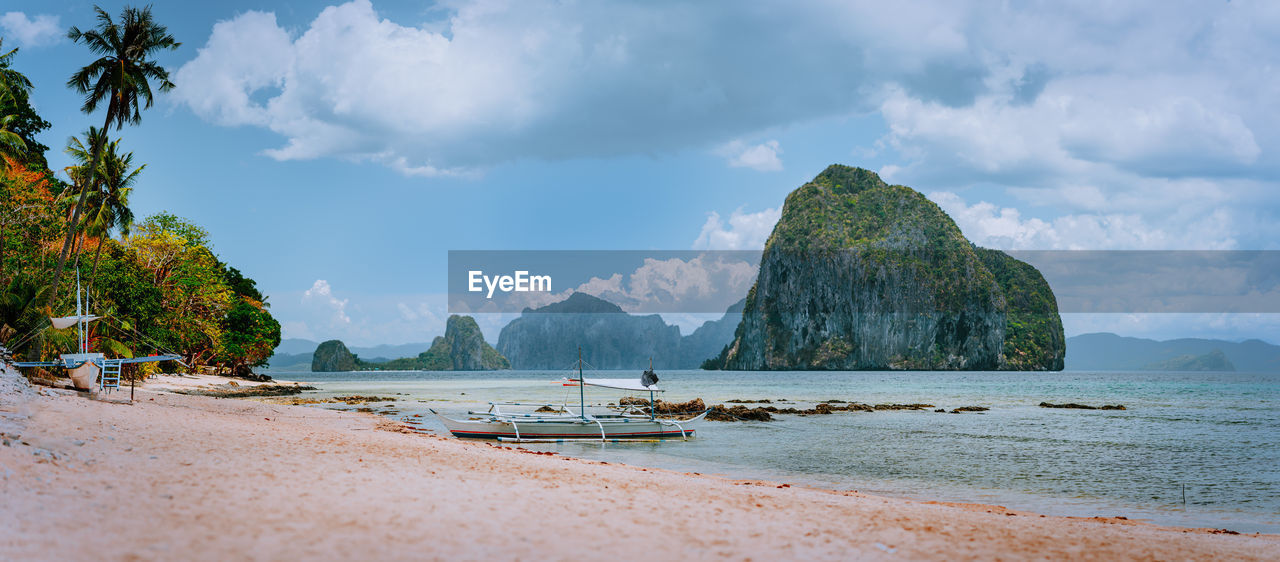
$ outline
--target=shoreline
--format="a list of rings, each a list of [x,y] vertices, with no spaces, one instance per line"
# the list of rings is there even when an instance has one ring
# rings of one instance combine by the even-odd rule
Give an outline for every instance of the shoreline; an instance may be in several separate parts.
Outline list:
[[[8,506],[0,516],[0,558],[298,558],[551,556],[561,558],[619,548],[667,557],[908,558],[1072,557],[1273,559],[1280,555],[1279,535],[1226,535],[1214,530],[1167,527],[1121,518],[1047,516],[989,505],[914,500],[612,464],[422,433],[380,416],[318,408],[157,392],[142,386],[133,405],[44,390],[35,396],[0,396],[0,409],[26,409],[21,436],[0,447],[0,489]],[[78,541],[59,540],[69,534],[84,537]]]

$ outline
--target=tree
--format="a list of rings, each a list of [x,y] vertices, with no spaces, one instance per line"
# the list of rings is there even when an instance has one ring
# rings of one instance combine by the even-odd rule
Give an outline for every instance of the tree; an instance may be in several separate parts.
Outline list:
[[[251,374],[249,367],[265,364],[280,342],[280,325],[265,308],[263,304],[240,295],[228,311],[223,323],[222,358],[224,363],[234,375],[243,376]]]
[[[11,68],[13,57],[19,50],[16,48],[0,55],[0,98],[0,116],[10,117],[3,128],[21,138],[24,148],[22,156],[15,159],[42,169],[48,167],[44,155],[48,147],[36,141],[35,136],[52,125],[40,117],[28,101],[33,86],[29,79],[21,73]],[[4,40],[0,38],[0,46]]]
[[[113,230],[118,229],[122,235],[128,236],[134,219],[132,211],[128,206],[128,200],[134,184],[146,165],[133,168],[133,152],[119,154],[119,139],[108,144],[102,159],[101,170],[102,180],[98,188],[89,199],[89,213],[86,218],[86,234],[93,234],[98,239],[98,243],[90,276],[90,289],[92,285],[92,279],[96,274],[103,243]]]
[[[85,191],[91,195],[99,193],[104,178],[103,167],[105,159],[98,164],[97,173],[91,177],[89,173],[95,153],[108,143],[105,131],[91,126],[83,133],[84,141],[77,137],[70,138],[65,152],[77,163],[64,169],[64,170],[75,186],[85,186]],[[83,248],[84,240],[83,233],[71,249],[76,252],[76,267],[79,265],[79,248]],[[78,200],[76,192],[66,196],[68,200],[68,213],[74,212],[75,204]],[[86,199],[86,205],[90,203],[91,197]]]
[[[12,128],[18,116],[15,114],[7,113],[12,105],[11,101],[13,97],[9,91],[0,89],[0,156],[16,159],[26,160],[27,146],[25,142]]]
[[[183,351],[187,363],[194,368],[218,357],[223,334],[223,320],[236,295],[226,286],[224,269],[207,245],[207,232],[198,226],[167,213],[162,213],[145,219],[126,240],[125,247],[132,252],[138,264],[150,273],[152,283],[160,289],[162,295],[161,310],[157,317],[145,320],[162,335],[155,339],[167,349]]]
[[[150,80],[158,81],[161,93],[174,88],[167,70],[150,58],[160,50],[176,50],[180,45],[164,26],[157,24],[152,17],[150,7],[141,9],[126,7],[123,11],[118,25],[103,8],[95,6],[98,23],[95,29],[85,31],[73,26],[67,34],[74,43],[84,43],[92,53],[101,56],[72,75],[67,85],[86,97],[81,111],[92,113],[105,101],[104,132],[114,124],[118,131],[126,124],[140,124],[142,109],[152,107],[153,97]],[[94,181],[102,151],[102,146],[94,146],[87,182],[80,186],[80,196],[73,212],[52,281],[49,302],[52,306],[90,185]]]
[[[30,279],[17,276],[9,282],[0,296],[0,338],[7,342],[13,352],[20,355],[33,356],[29,351],[34,350],[34,355],[38,356],[42,340],[40,331],[49,324],[47,318],[42,312],[40,306],[46,289]]]

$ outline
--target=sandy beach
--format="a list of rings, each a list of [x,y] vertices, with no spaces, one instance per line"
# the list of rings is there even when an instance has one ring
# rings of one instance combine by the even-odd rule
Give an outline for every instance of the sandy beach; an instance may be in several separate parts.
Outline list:
[[[1089,519],[1049,517],[992,506],[940,504],[607,464],[422,434],[372,415],[252,401],[180,395],[140,387],[135,404],[90,399],[69,391],[23,389],[8,383],[0,392],[4,445],[0,447],[0,559],[546,559],[619,556],[671,559],[727,558],[732,559],[1275,559],[1280,556],[1280,537],[1160,527],[1118,518]]]

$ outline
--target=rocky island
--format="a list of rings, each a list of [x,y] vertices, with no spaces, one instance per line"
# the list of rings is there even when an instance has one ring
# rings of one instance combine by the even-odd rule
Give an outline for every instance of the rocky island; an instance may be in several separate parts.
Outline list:
[[[1036,268],[998,251],[978,248],[967,240],[950,217],[924,195],[908,187],[888,184],[870,170],[834,164],[788,196],[780,219],[767,242],[758,277],[745,302],[744,315],[733,340],[708,367],[741,370],[1062,370],[1066,342],[1053,293]]]
[[[441,370],[470,371],[511,369],[510,362],[485,341],[478,325],[471,316],[451,315],[447,320],[445,334],[434,339],[430,348],[416,357],[396,359],[385,363],[361,363],[361,370]]]
[[[378,370],[445,370],[470,371],[510,369],[510,363],[484,340],[482,332],[473,317],[453,315],[448,318],[444,336],[437,336],[429,349],[415,357],[400,358],[387,361],[366,361],[353,354],[341,340],[330,340],[319,345],[312,356],[311,371],[316,372],[367,371]]]
[[[341,372],[358,370],[357,357],[351,353],[344,343],[339,340],[329,340],[320,344],[313,354],[311,368],[312,372]]]

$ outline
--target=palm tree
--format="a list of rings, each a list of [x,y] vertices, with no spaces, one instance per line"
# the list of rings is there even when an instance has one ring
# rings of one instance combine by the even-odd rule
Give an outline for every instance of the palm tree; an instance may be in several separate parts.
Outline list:
[[[134,221],[134,215],[128,205],[128,200],[138,176],[146,167],[146,163],[133,169],[133,152],[120,154],[119,147],[120,140],[116,140],[108,144],[102,157],[100,173],[102,177],[99,187],[89,198],[89,214],[86,218],[86,232],[94,234],[98,241],[88,287],[92,288],[100,258],[104,240],[112,230],[118,230],[122,235],[127,236]]]
[[[15,107],[13,101],[14,97],[8,88],[1,88],[0,93],[0,158],[0,164],[4,165],[4,170],[8,168],[7,160],[2,158],[10,158],[16,160],[25,160],[27,148],[26,144],[20,136],[11,130],[19,115],[8,113],[8,108]]]
[[[13,56],[19,49],[15,48],[5,53],[0,55],[0,157],[5,157],[21,160],[25,158],[27,148],[26,144],[20,136],[11,130],[18,117],[16,113],[17,107],[15,91],[28,92],[33,87],[28,78],[10,67]],[[6,169],[8,162],[0,161]],[[0,47],[3,43],[3,38],[0,38]]]
[[[21,73],[11,68],[13,57],[19,48],[15,48],[5,53],[0,55],[0,91],[6,91],[12,95],[16,90],[29,94],[33,86],[29,79]],[[3,38],[0,36],[0,48],[3,44]]]
[[[114,124],[120,130],[126,124],[139,124],[141,119],[141,109],[149,108],[154,103],[150,80],[158,81],[161,93],[174,87],[165,68],[150,58],[159,51],[177,49],[180,45],[166,28],[153,20],[150,8],[124,7],[118,25],[102,7],[94,6],[98,22],[96,28],[84,31],[72,26],[67,37],[78,44],[82,42],[99,58],[74,73],[68,81],[68,86],[85,96],[82,111],[92,114],[105,101],[106,107],[103,128],[104,132]],[[48,305],[52,306],[60,279],[90,187],[95,181],[103,148],[100,144],[91,147],[92,156],[87,179],[80,187],[80,197],[73,211],[51,285]]]
[[[110,147],[104,131],[95,127],[91,126],[83,133],[84,141],[77,137],[70,138],[65,151],[77,164],[63,168],[75,187],[84,186],[90,196],[85,199],[86,209],[90,209],[93,195],[99,193],[105,177],[104,170],[105,156],[100,158],[96,171],[91,181],[89,171],[96,151],[105,150],[101,147]],[[76,240],[71,249],[76,255],[76,267],[79,267],[79,249],[84,244],[84,232]],[[72,190],[65,198],[71,202],[69,213],[74,211],[78,194]]]

